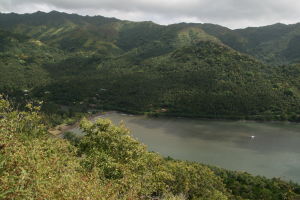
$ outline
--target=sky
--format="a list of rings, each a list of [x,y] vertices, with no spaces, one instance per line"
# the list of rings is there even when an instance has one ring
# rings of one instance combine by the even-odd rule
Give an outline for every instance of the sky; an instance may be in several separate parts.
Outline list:
[[[30,13],[38,11],[48,12],[54,10],[70,13],[75,13],[83,15],[99,15],[107,17],[113,17],[126,20],[137,21],[152,21],[159,24],[168,24],[184,22],[207,23],[212,23],[222,25],[234,29],[238,28],[253,27],[268,25],[276,23],[280,23],[291,24],[300,22],[300,0],[0,0],[0,12],[5,13],[13,12],[20,13]]]

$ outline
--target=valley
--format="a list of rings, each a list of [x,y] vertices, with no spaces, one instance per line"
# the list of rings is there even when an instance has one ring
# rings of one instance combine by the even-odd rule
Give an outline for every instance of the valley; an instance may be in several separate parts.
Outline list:
[[[230,29],[216,24],[196,23],[184,23],[161,25],[149,21],[137,22],[99,16],[84,16],[55,11],[47,13],[39,11],[31,14],[0,13],[0,199],[67,199],[102,199],[227,200],[294,200],[300,196],[299,152],[300,138],[300,24],[279,24],[241,29]],[[64,138],[57,137],[64,131]],[[99,115],[112,110],[117,111]],[[125,122],[118,125],[121,120]]]

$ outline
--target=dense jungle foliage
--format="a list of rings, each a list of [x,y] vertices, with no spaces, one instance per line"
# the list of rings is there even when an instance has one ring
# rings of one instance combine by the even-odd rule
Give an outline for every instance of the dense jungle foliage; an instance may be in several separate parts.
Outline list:
[[[243,172],[234,172],[200,164],[170,159],[147,151],[146,147],[132,138],[125,126],[116,126],[103,119],[93,124],[85,119],[80,123],[86,134],[82,139],[68,134],[68,141],[47,135],[47,129],[51,126],[63,123],[72,123],[88,112],[103,110],[118,110],[135,113],[145,113],[152,116],[162,115],[230,119],[281,120],[300,121],[300,81],[299,46],[300,28],[298,24],[292,25],[277,24],[265,27],[234,30],[211,24],[189,24],[185,23],[163,26],[150,22],[132,22],[98,16],[93,17],[62,13],[54,11],[49,13],[39,12],[31,14],[0,14],[0,93],[7,95],[11,103],[1,98],[0,103],[0,199],[148,199],[152,198],[167,199],[193,199],[272,200],[281,199],[292,200],[300,190],[298,185],[273,178],[255,177]],[[26,103],[30,101],[44,101],[41,107]],[[9,104],[14,104],[19,110],[14,109]]]
[[[131,137],[129,130],[124,125],[116,126],[106,119],[99,119],[95,124],[83,118],[80,125],[86,134],[81,138],[74,139],[74,136],[68,135],[70,141],[47,135],[47,126],[44,122],[44,116],[40,112],[39,104],[26,104],[26,111],[18,111],[13,109],[8,101],[0,98],[0,199],[67,199],[149,199],[153,198],[160,199],[181,200],[185,199],[224,200],[228,199],[237,200],[247,199],[252,200],[262,199],[267,200],[292,200],[299,191],[299,185],[285,182],[279,179],[268,179],[261,177],[255,177],[243,172],[237,172],[229,171],[196,163],[166,159],[155,153],[148,152],[146,147]]]
[[[38,98],[45,101],[44,110],[49,113],[61,113],[65,115],[72,115],[73,109],[80,112],[92,109],[112,109],[130,112],[147,113],[151,115],[168,115],[215,118],[300,121],[299,64],[281,65],[264,64],[267,60],[253,54],[264,56],[260,49],[271,54],[277,59],[282,59],[279,55],[270,52],[274,50],[287,52],[287,55],[297,57],[296,43],[291,36],[296,35],[297,25],[288,26],[279,24],[267,27],[232,30],[212,24],[178,24],[163,26],[148,22],[132,22],[98,16],[92,17],[66,14],[53,11],[49,13],[40,12],[22,15],[14,14],[0,14],[0,44],[0,92],[7,94],[18,102],[24,102],[28,99]],[[272,46],[265,49],[261,47],[266,43],[271,44],[273,40],[282,44],[280,37],[290,42],[290,48],[283,50]],[[281,60],[280,62],[274,61],[268,63],[293,63],[295,60]],[[59,108],[66,105],[72,109],[65,112]],[[236,50],[255,56],[261,61],[245,54],[240,53]]]

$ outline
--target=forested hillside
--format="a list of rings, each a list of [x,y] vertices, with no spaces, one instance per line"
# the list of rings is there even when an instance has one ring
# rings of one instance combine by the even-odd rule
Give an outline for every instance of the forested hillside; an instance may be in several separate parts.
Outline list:
[[[0,30],[0,71],[0,85],[1,91],[9,90],[10,91],[16,89],[24,90],[35,87],[38,85],[42,85],[47,82],[49,78],[46,71],[40,66],[44,65],[46,63],[53,63],[58,61],[64,56],[64,52],[62,51],[48,46],[39,41],[24,35],[10,33],[10,32]]]
[[[299,62],[300,51],[299,50],[300,24],[287,25],[278,23],[277,24],[261,27],[251,27],[243,29],[232,30],[218,25],[208,24],[192,24],[195,26],[200,26],[203,30],[212,35],[216,37],[220,40],[225,44],[229,46],[238,51],[251,55],[257,59],[269,64],[276,65],[295,63]]]
[[[81,51],[95,52],[115,55],[123,53],[131,49],[141,47],[153,48],[158,52],[154,52],[158,55],[170,50],[175,47],[188,44],[194,41],[205,40],[219,41],[238,51],[249,54],[262,61],[271,64],[286,64],[299,62],[299,52],[300,24],[285,25],[280,23],[262,27],[253,27],[242,29],[232,30],[228,28],[213,24],[207,24],[185,23],[164,26],[148,22],[137,22],[124,21],[113,18],[107,18],[100,16],[91,17],[87,16],[80,16],[76,14],[67,14],[53,11],[49,13],[38,12],[31,14],[20,15],[18,14],[0,14],[0,28],[29,36],[61,49],[68,51]]]
[[[63,122],[70,123],[93,111],[118,110],[155,116],[178,116],[227,119],[280,120],[300,121],[300,81],[299,46],[300,26],[277,24],[265,27],[232,30],[221,26],[210,24],[191,24],[183,23],[164,26],[149,22],[132,22],[98,16],[93,17],[62,13],[54,11],[49,13],[38,12],[31,14],[0,14],[0,199],[149,199],[154,198],[174,200],[178,199],[229,200],[293,200],[300,190],[298,185],[273,178],[255,177],[243,172],[235,172],[191,162],[173,160],[148,151],[146,147],[131,137],[130,132],[124,125],[116,126],[109,121],[101,119],[94,123],[83,118],[80,125],[86,136],[80,137],[67,133],[65,140],[48,135],[47,129]]]
[[[27,105],[25,111],[14,110],[9,102],[0,97],[0,198],[21,200],[26,199],[60,199],[70,200],[77,199],[150,199],[154,198],[176,200],[192,199],[215,200],[241,200],[245,199],[252,200],[262,199],[267,200],[293,200],[300,187],[295,184],[285,182],[279,179],[268,179],[261,177],[255,177],[246,173],[229,171],[218,168],[210,167],[195,163],[166,159],[155,153],[148,152],[146,147],[131,137],[129,131],[126,127],[113,125],[109,120],[101,119],[94,123],[85,119],[81,121],[81,127],[87,135],[81,138],[68,137],[69,141],[50,136],[47,132],[47,125],[43,123],[44,117],[40,112],[39,104],[33,103]]]
[[[164,26],[149,22],[132,22],[98,16],[93,17],[62,13],[53,11],[49,13],[40,12],[22,15],[16,14],[0,14],[1,37],[0,84],[0,92],[20,99],[37,98],[53,105],[49,112],[58,112],[54,108],[65,105],[84,111],[90,108],[123,110],[130,112],[147,113],[155,115],[169,115],[214,118],[281,120],[300,121],[299,65],[271,65],[264,62],[275,63],[297,62],[297,43],[290,41],[290,48],[280,48],[288,41],[297,34],[297,25],[286,25],[278,24],[266,27],[231,30],[217,25],[207,24],[177,24]],[[276,54],[274,50],[284,52],[293,59],[283,60],[282,53]],[[275,48],[274,42],[282,45]],[[272,56],[280,61],[271,60]]]

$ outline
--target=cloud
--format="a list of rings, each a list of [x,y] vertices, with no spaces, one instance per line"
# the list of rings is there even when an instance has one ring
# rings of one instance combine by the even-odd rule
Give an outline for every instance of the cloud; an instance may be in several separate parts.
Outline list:
[[[117,18],[138,21],[150,20],[162,24],[178,23],[183,21],[188,22],[199,22],[214,23],[234,28],[265,25],[279,22],[286,23],[293,23],[300,22],[300,15],[298,14],[300,9],[300,0],[209,0],[62,0],[0,0],[0,12],[16,12],[21,13],[34,12],[38,10],[45,11],[56,10],[71,13],[77,13],[87,15],[100,15]]]

